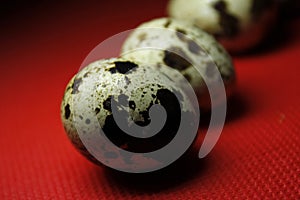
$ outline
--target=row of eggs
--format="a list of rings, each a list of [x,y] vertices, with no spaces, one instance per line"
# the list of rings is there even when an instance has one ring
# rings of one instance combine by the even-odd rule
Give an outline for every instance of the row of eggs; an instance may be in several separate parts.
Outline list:
[[[209,110],[211,106],[210,95],[208,91],[206,81],[221,78],[228,98],[231,95],[235,84],[235,71],[230,57],[226,50],[233,52],[244,50],[253,47],[262,39],[266,31],[266,24],[270,24],[273,19],[274,6],[269,1],[247,0],[242,1],[226,0],[189,0],[188,4],[185,0],[170,0],[168,7],[170,18],[159,18],[144,23],[131,33],[123,44],[120,57],[99,60],[90,64],[76,74],[67,85],[61,106],[61,118],[68,137],[78,150],[89,159],[99,163],[84,146],[78,134],[78,127],[82,127],[85,134],[93,135],[93,122],[92,118],[96,116],[97,120],[107,137],[119,147],[125,150],[131,151],[144,152],[157,149],[163,144],[168,143],[176,133],[176,125],[180,116],[174,107],[179,106],[190,116],[195,116],[195,109]],[[111,101],[114,101],[129,113],[129,118],[138,125],[145,126],[151,122],[149,111],[152,105],[158,104],[164,107],[169,117],[163,130],[164,134],[159,134],[146,142],[125,136],[113,118]],[[198,100],[197,107],[182,86],[186,80],[193,89]],[[218,99],[220,104],[227,101],[223,98]],[[181,98],[174,97],[174,93],[178,94]],[[107,158],[113,158],[112,153]]]

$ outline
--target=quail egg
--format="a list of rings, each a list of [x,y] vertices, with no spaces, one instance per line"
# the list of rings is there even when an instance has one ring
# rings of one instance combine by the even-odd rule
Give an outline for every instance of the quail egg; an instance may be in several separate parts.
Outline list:
[[[190,83],[198,97],[199,107],[204,110],[209,110],[211,106],[210,96],[206,85],[207,81],[221,77],[221,81],[223,80],[227,94],[227,96],[230,96],[233,90],[235,83],[235,71],[230,56],[220,44],[210,35],[193,25],[185,21],[168,18],[160,18],[143,23],[132,32],[125,41],[122,47],[121,54],[123,58],[145,63],[155,65],[163,64],[162,70],[166,70],[170,71],[169,68],[178,70]],[[224,102],[224,97],[217,100],[220,103]],[[168,71],[167,73],[171,75]]]
[[[175,83],[169,74],[174,74],[170,67],[168,75],[168,70],[161,71],[161,66],[148,67],[143,64],[120,58],[112,58],[94,62],[90,64],[77,73],[70,81],[66,88],[61,106],[61,118],[66,132],[69,138],[74,145],[84,156],[100,165],[100,162],[88,151],[83,143],[79,134],[81,134],[93,141],[97,132],[96,127],[101,128],[106,136],[113,144],[121,149],[132,152],[145,152],[154,151],[169,143],[174,137],[180,123],[182,113],[190,120],[189,124],[191,124],[195,118],[195,104],[187,94],[181,89],[179,77]],[[114,107],[118,115],[119,113],[129,113],[125,119],[128,127],[135,125],[142,127],[149,125],[152,121],[151,112],[151,107],[155,105],[161,105],[165,110],[167,117],[163,127],[153,136],[145,138],[129,135],[121,128],[114,115]],[[120,151],[112,150],[104,143],[102,144],[97,144],[103,153],[105,162],[119,162],[125,167],[131,167],[132,159],[129,157],[124,157]]]
[[[170,0],[168,7],[168,12],[170,16],[179,19],[186,20],[196,25],[202,29],[214,35],[224,46],[229,51],[235,53],[245,51],[258,45],[273,25],[277,14],[277,0],[188,0],[190,1],[182,0]]]

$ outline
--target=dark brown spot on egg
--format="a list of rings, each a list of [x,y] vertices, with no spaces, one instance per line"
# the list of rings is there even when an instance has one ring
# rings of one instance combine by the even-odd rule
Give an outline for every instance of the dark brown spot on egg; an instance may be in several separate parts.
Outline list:
[[[142,116],[143,120],[144,121],[136,121],[134,122],[140,126],[146,126],[151,122],[149,114],[149,111],[153,104],[152,101],[149,106],[148,106],[146,110],[142,111],[139,112],[140,116]]]
[[[201,47],[193,40],[187,37],[186,35],[187,35],[186,31],[185,31],[181,29],[176,29],[176,36],[182,41],[187,43],[188,47],[188,48],[191,53],[198,54],[202,51],[203,51]]]
[[[79,86],[80,86],[82,82],[82,78],[75,78],[73,83],[72,86],[72,90],[71,94],[75,94],[79,93]]]
[[[139,42],[140,41],[142,41],[146,39],[147,35],[147,33],[142,33],[138,35]]]
[[[221,74],[222,79],[225,81],[227,81],[231,79],[233,77],[228,74]]]
[[[136,106],[135,102],[133,101],[129,101],[129,107],[133,110],[135,110]]]
[[[96,107],[98,108],[95,108],[95,112],[97,115],[100,111],[100,108]]]
[[[228,81],[232,79],[234,79],[235,75],[235,73],[233,69],[231,68],[227,69],[230,71],[225,73],[224,72],[222,73],[221,74],[223,80]]]
[[[131,136],[121,130],[114,120],[112,115],[106,116],[104,127],[103,125],[103,130],[108,139],[117,146],[121,148],[126,144],[126,150],[132,152],[149,152],[154,151],[163,147],[171,141],[175,136],[178,130],[180,124],[181,116],[181,111],[180,104],[175,94],[170,91],[166,89],[159,89],[156,95],[159,100],[160,104],[164,107],[167,113],[167,117],[166,122],[164,126],[158,133],[151,137],[147,138],[139,138]],[[148,125],[151,121],[149,114],[150,109],[154,103],[152,101],[146,109],[141,111],[137,111],[143,120],[135,121],[136,124],[143,127]]]
[[[224,50],[220,45],[216,43],[216,45],[215,45],[219,53],[223,53],[224,55]]]
[[[83,77],[85,78],[89,76],[90,72],[86,72]]]
[[[196,42],[192,40],[188,40],[188,48],[191,53],[198,54],[204,50],[196,43]]]
[[[239,23],[238,19],[227,11],[227,7],[226,2],[225,2],[222,0],[220,0],[213,5],[214,9],[218,11],[219,13],[219,23],[222,28],[222,34],[229,37],[232,37],[238,34],[239,30]]]
[[[120,105],[127,106],[129,96],[128,98],[128,96],[124,94],[120,94],[118,97],[118,102]]]
[[[186,35],[186,31],[185,31],[181,29],[176,29],[176,35],[180,40],[185,42],[187,39]]]
[[[106,111],[107,110],[111,112],[112,111],[111,106],[111,96],[112,98],[111,94],[103,103],[103,107]]]
[[[184,74],[185,79],[190,82],[191,80],[191,76],[187,74]]]
[[[168,28],[171,23],[171,20],[169,18],[164,25],[165,28]]]
[[[64,109],[65,111],[65,119],[68,119],[69,118],[71,113],[70,109],[70,105],[68,104],[67,104]]]
[[[189,58],[181,48],[177,47],[171,47],[170,49],[165,51],[164,60],[163,58],[164,63],[168,66],[176,69],[180,71],[185,69],[187,68],[191,65],[185,58],[189,59]]]
[[[85,122],[86,124],[90,124],[91,120],[90,122],[90,119],[86,119]]]
[[[125,81],[128,86],[131,82],[127,76],[125,76]]]
[[[217,70],[215,63],[211,62],[209,62],[208,64],[207,62],[206,69],[205,73],[208,78],[209,78],[213,77],[216,73],[216,68]]]
[[[66,90],[67,91],[69,91],[72,87],[73,86],[68,86]]]
[[[225,2],[222,0],[215,2],[213,6],[214,8],[215,9],[220,12],[225,12],[226,10],[226,6],[227,8],[226,2]]]
[[[126,61],[116,61],[118,62],[113,62],[115,63],[115,67],[109,69],[109,70],[112,74],[117,73],[125,74],[131,71],[132,70],[134,70],[137,66],[138,68],[138,65],[132,62]]]

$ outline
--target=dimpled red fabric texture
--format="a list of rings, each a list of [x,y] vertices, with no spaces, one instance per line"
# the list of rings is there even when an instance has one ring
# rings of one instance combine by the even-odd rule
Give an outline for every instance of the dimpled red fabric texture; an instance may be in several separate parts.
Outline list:
[[[25,3],[18,2],[14,6],[1,4],[7,6],[6,11],[1,13],[0,50],[1,67],[0,72],[1,109],[0,144],[0,199],[155,199],[300,199],[300,160],[299,156],[300,110],[300,91],[299,87],[300,65],[300,32],[299,19],[295,19],[273,33],[273,38],[262,48],[255,52],[233,57],[238,79],[236,93],[229,103],[226,123],[219,141],[211,153],[204,159],[197,159],[197,152],[205,133],[205,128],[199,130],[199,137],[195,150],[168,168],[149,175],[125,174],[99,167],[91,163],[78,153],[68,140],[63,129],[60,118],[60,104],[66,84],[77,71],[84,58],[94,47],[107,38],[119,32],[133,28],[145,21],[166,15],[166,1],[113,1],[65,1],[61,2],[31,1]]]

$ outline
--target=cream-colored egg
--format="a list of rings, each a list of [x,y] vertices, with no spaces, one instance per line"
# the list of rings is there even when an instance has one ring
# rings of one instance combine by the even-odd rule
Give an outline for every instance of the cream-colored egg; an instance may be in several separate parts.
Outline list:
[[[210,97],[207,89],[205,80],[213,80],[217,79],[219,74],[222,78],[229,97],[235,83],[235,71],[229,55],[219,43],[210,35],[196,27],[185,21],[168,18],[159,18],[143,23],[133,31],[123,44],[121,56],[125,58],[143,63],[155,65],[159,64],[163,65],[162,70],[172,68],[177,70],[188,80],[198,96],[200,107],[206,109],[206,110],[210,108]],[[220,98],[220,103],[225,100]]]
[[[125,150],[135,152],[148,152],[156,150],[169,143],[176,133],[181,119],[181,113],[182,111],[192,124],[192,119],[196,120],[195,113],[196,105],[181,87],[181,83],[179,78],[175,79],[179,82],[174,82],[169,74],[174,74],[172,69],[161,71],[161,66],[152,67],[148,67],[143,64],[120,58],[112,58],[112,59],[96,61],[84,68],[75,75],[68,84],[65,91],[61,106],[61,118],[66,132],[70,140],[74,145],[83,155],[97,164],[101,163],[89,152],[83,143],[80,136],[87,138],[92,142],[96,138],[95,134],[101,129],[108,139],[118,147]],[[129,127],[134,123],[140,126],[145,126],[149,124],[151,120],[150,108],[156,104],[160,105],[165,109],[167,116],[166,122],[160,132],[149,139],[138,139],[129,135],[122,130],[119,124],[115,121],[115,117],[112,106],[112,102],[116,103],[118,112],[126,112],[130,115],[126,118]],[[120,152],[116,150],[112,150],[104,143],[99,145],[106,163],[113,162],[119,162],[124,169],[132,167]]]
[[[216,37],[224,46],[229,52],[239,52],[247,50],[259,44],[273,24],[276,17],[277,3],[273,0],[189,0],[188,2],[184,0],[170,0],[168,7],[168,12],[170,16],[179,19],[188,21],[195,24],[202,29],[216,36]]]

